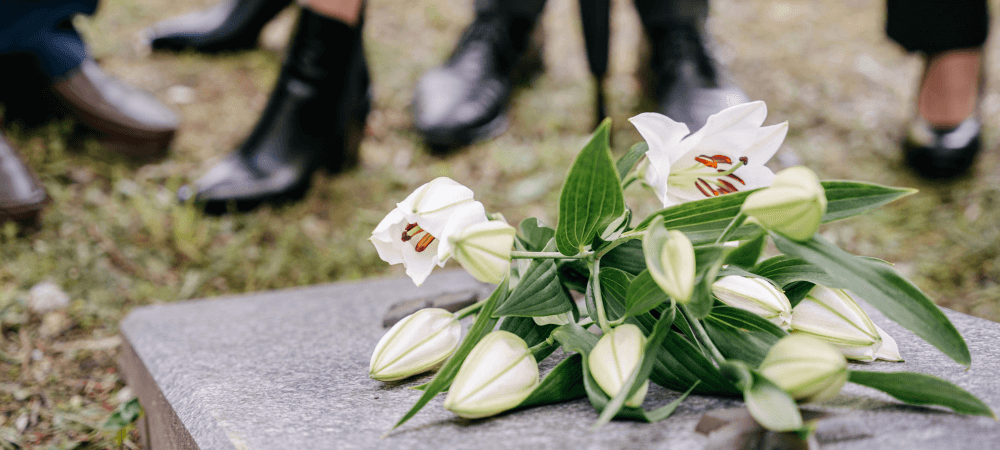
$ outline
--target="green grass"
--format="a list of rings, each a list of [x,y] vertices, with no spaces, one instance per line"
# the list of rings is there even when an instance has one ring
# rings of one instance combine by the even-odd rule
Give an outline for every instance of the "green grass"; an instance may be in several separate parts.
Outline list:
[[[588,77],[574,1],[551,0],[544,18],[546,72],[519,91],[512,105],[512,129],[500,138],[443,158],[430,154],[412,129],[408,106],[418,76],[445,58],[471,14],[471,1],[370,1],[365,42],[375,81],[376,105],[369,119],[360,168],[339,176],[318,175],[306,199],[296,204],[225,217],[208,217],[173,200],[177,188],[194,180],[237,145],[257,120],[280,66],[282,49],[296,17],[293,7],[265,29],[262,50],[211,57],[194,54],[145,54],[133,44],[140,29],[168,16],[210,4],[215,0],[107,0],[96,17],[77,21],[105,70],[150,91],[169,105],[172,86],[188,86],[196,93],[193,103],[171,105],[184,119],[168,160],[142,165],[109,154],[90,138],[75,133],[71,119],[30,127],[9,120],[2,129],[40,175],[53,200],[38,230],[0,229],[0,447],[115,448],[117,433],[103,423],[128,395],[115,366],[117,324],[134,306],[374,276],[403,274],[380,261],[367,238],[382,216],[416,187],[437,176],[448,176],[471,187],[488,210],[502,212],[512,223],[533,215],[554,224],[558,190],[569,164],[592,130],[592,84]],[[768,102],[770,123],[790,121],[790,133],[773,167],[806,163],[825,179],[844,178],[919,188],[922,192],[866,216],[826,227],[821,232],[848,250],[889,260],[941,305],[994,320],[1000,319],[1000,227],[1000,198],[996,152],[985,152],[972,176],[949,184],[928,184],[905,170],[896,143],[909,117],[920,61],[902,53],[882,36],[882,0],[856,0],[845,3],[715,0],[711,25],[720,56],[750,96]],[[618,154],[640,138],[625,119],[656,104],[646,99],[634,71],[642,65],[637,50],[641,34],[635,13],[628,1],[616,1],[612,66],[607,86],[614,125],[613,144]],[[44,280],[59,284],[72,300],[67,310],[40,316],[26,309],[29,288]],[[633,187],[626,198],[640,217],[656,208],[654,196]],[[1000,97],[988,82],[984,105],[985,123],[999,123]],[[997,73],[996,45],[987,57],[987,73]],[[133,431],[122,445],[135,448],[139,439]],[[988,129],[987,149],[996,144],[996,130]]]

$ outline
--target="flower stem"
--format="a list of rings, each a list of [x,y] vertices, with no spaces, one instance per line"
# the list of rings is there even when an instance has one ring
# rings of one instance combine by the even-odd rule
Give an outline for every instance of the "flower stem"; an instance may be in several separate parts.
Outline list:
[[[594,256],[594,257],[599,259],[618,246],[635,239],[640,239],[643,237],[645,230],[637,232],[633,231],[624,233],[616,239],[598,251]]]
[[[634,172],[630,172],[621,183],[622,187],[622,190],[624,190],[634,182],[638,180],[638,175]]]
[[[719,244],[727,241],[728,237],[737,229],[743,224],[748,217],[746,214],[741,211],[727,226],[722,233],[715,242],[715,244]]]
[[[679,310],[682,312],[694,331],[697,335],[697,339],[708,349],[717,364],[725,361],[726,359],[716,347],[703,327],[700,321],[696,318],[688,311],[686,306],[682,304],[678,304]]]
[[[608,321],[601,292],[599,275],[600,269],[600,260],[596,258],[593,262],[593,267],[591,281],[593,288],[592,288],[597,314],[597,322],[604,333],[607,333],[611,331],[611,327]]]
[[[511,258],[514,259],[585,259],[595,254],[591,251],[582,252],[576,255],[568,256],[558,252],[542,252],[520,251],[511,251]]]
[[[454,313],[456,320],[459,320],[466,317],[479,311],[486,302],[486,300],[484,299],[462,309]]]

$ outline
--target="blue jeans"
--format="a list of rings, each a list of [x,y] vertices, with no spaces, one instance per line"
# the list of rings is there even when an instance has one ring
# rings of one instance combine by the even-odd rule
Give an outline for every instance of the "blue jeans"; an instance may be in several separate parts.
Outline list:
[[[1,0],[0,5],[0,54],[13,53],[29,53],[36,56],[41,67],[50,77],[57,78],[77,67],[88,57],[87,47],[80,36],[72,26],[70,20],[76,13],[91,14],[97,9],[98,0]]]

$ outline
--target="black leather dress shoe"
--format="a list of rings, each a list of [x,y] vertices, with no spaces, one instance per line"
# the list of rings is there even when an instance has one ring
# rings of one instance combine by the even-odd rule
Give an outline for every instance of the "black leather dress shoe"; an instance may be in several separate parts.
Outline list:
[[[179,51],[189,49],[207,53],[248,49],[256,47],[261,29],[282,10],[290,4],[293,0],[224,0],[211,8],[168,19],[154,25],[143,32],[143,37],[154,50]]]
[[[711,55],[706,46],[706,33],[702,24],[674,25],[668,28],[648,30],[653,49],[653,70],[657,78],[657,94],[659,101],[659,112],[677,121],[685,123],[692,133],[701,128],[710,116],[728,107],[749,101],[748,96],[730,80],[722,67]]]
[[[944,179],[956,177],[968,171],[981,149],[981,123],[977,117],[971,116],[952,129],[939,129],[932,126],[925,120],[919,117],[912,123],[903,144],[906,163],[923,177],[931,179]]]
[[[110,149],[132,157],[152,158],[164,156],[179,124],[178,116],[148,93],[108,75],[92,60],[86,60],[79,67],[52,84],[52,91],[79,122],[96,132],[98,140]]]
[[[32,172],[8,141],[0,133],[0,223],[11,221],[18,221],[29,225],[37,222],[43,207],[48,199],[46,192],[36,174]]]
[[[251,209],[264,202],[277,203],[301,198],[309,187],[313,173],[322,167],[335,174],[356,164],[366,116],[370,108],[369,75],[362,48],[360,26],[353,28],[336,20],[303,9],[292,44],[278,80],[260,120],[242,146],[213,168],[192,186],[184,186],[177,194],[181,201],[193,200],[204,207],[207,213],[224,213],[233,209],[243,211]]]
[[[445,64],[424,74],[417,86],[413,103],[414,123],[434,152],[443,152],[453,148],[493,137],[503,132],[508,124],[506,112],[512,89],[512,80],[540,68],[540,55],[528,36],[531,32],[530,26],[511,26],[510,21],[499,14],[484,14],[480,13],[465,31],[452,55]]]

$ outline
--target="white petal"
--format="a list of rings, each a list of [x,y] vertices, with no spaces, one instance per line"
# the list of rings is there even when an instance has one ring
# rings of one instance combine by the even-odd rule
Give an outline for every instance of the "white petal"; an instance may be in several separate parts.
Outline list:
[[[882,347],[874,354],[875,358],[888,361],[904,361],[900,354],[895,340],[882,329],[876,325],[875,327],[882,340]]]
[[[730,156],[734,154],[742,154],[743,150],[753,143],[753,138],[766,117],[766,105],[760,101],[732,106],[709,117],[704,127],[694,133],[688,138],[700,142],[693,148],[702,150],[700,154],[714,155],[718,154]]]
[[[452,251],[452,247],[450,241],[451,236],[463,230],[470,225],[488,221],[483,205],[477,201],[474,201],[462,204],[450,210],[450,216],[439,232],[440,236],[432,233],[435,237],[439,237],[440,245],[437,250],[439,260],[443,262],[450,258]]]
[[[645,177],[645,181],[649,186],[653,188],[664,207],[672,206],[673,202],[668,199],[668,185],[670,165],[669,160],[666,160],[662,166],[658,166],[652,163],[646,168]]]
[[[378,225],[373,232],[370,240],[375,246],[380,258],[390,264],[398,264],[403,262],[401,250],[404,244],[401,240],[401,236],[405,226],[405,220],[402,213],[397,209],[393,209]]]
[[[761,165],[759,166],[743,166],[734,173],[746,183],[746,185],[733,183],[742,191],[771,186],[776,175],[766,166]],[[734,180],[728,180],[732,182]]]
[[[762,127],[758,129],[754,139],[754,143],[743,152],[743,156],[747,157],[750,165],[762,165],[771,159],[783,142],[787,134],[788,128],[788,121],[777,125]]]
[[[656,113],[642,113],[628,120],[634,125],[648,145],[650,153],[670,152],[690,131],[684,123],[677,122],[664,115]]]
[[[416,252],[411,244],[402,248],[403,263],[406,268],[406,273],[413,281],[418,286],[422,285],[433,269],[435,265],[443,266],[443,263],[439,263],[436,246],[439,245],[439,240],[436,240],[422,252]]]

